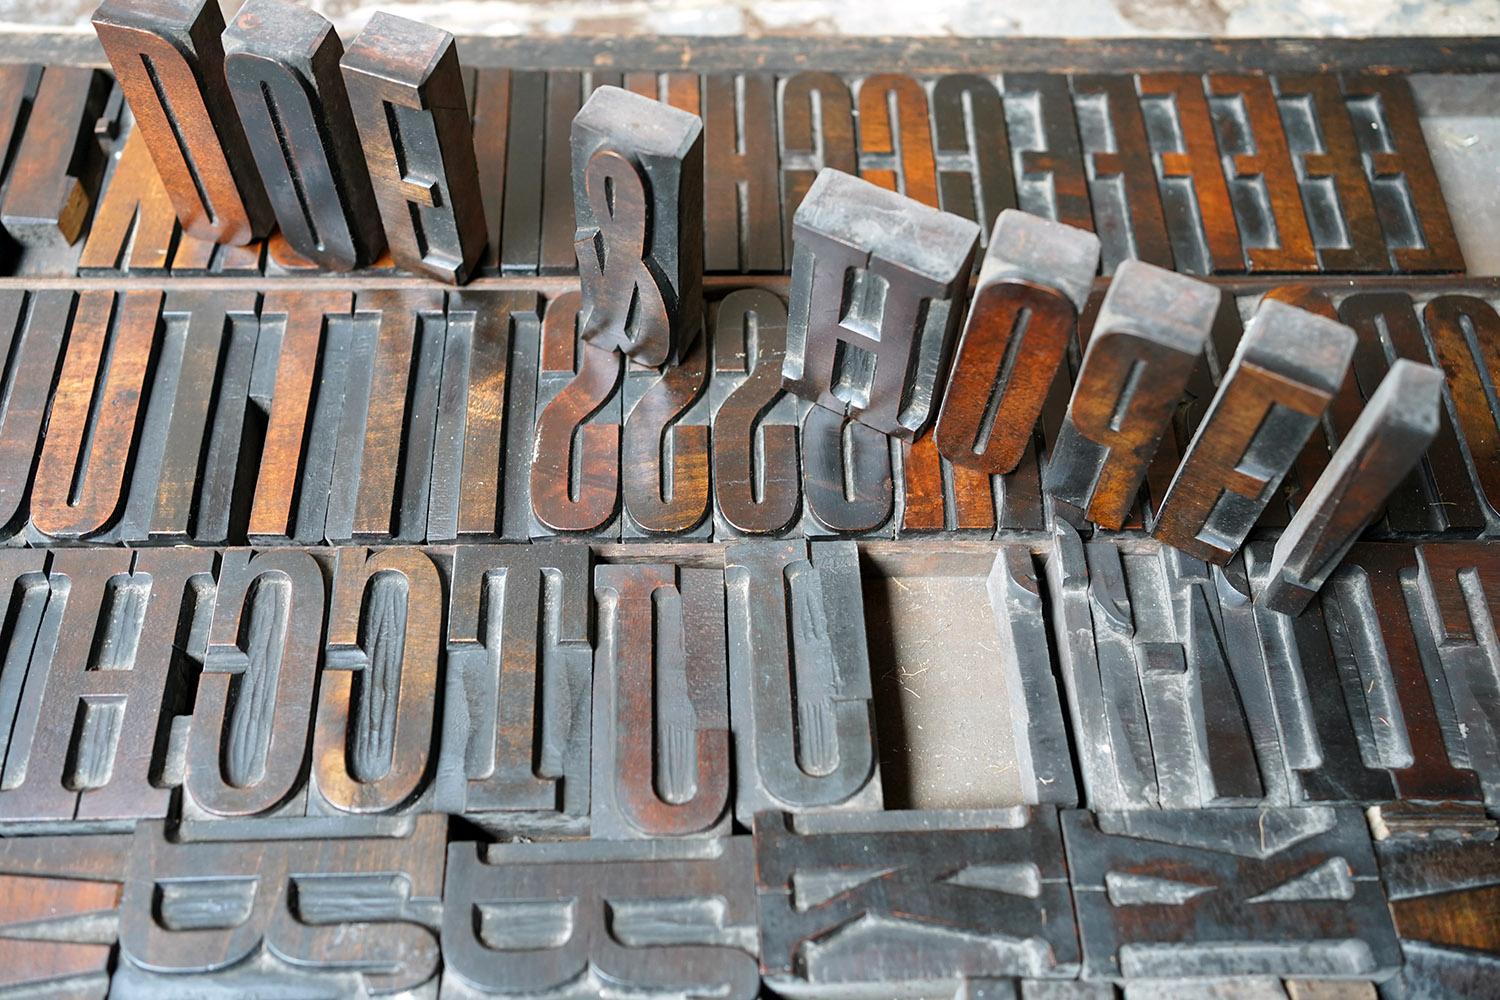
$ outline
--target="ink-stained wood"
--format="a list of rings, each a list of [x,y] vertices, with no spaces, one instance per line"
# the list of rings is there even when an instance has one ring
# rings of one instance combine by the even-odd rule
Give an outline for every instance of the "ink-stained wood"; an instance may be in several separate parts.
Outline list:
[[[1066,77],[1060,74],[1005,72],[1003,79],[1005,109],[1016,168],[1018,209],[1091,232],[1094,225],[1088,182],[1073,101]]]
[[[80,292],[48,418],[48,427],[38,462],[31,503],[32,525],[41,535],[57,540],[81,540],[111,528],[125,504],[128,472],[140,442],[138,432],[145,413],[144,398],[159,347],[159,319],[163,296],[160,291],[141,290],[118,293],[95,290]]]
[[[711,389],[713,413],[711,444],[716,536],[779,535],[795,524],[801,511],[801,478],[797,418],[798,400],[782,390],[782,369],[785,358],[787,321],[785,304],[774,293],[759,289],[736,290],[712,306],[714,376]]]
[[[397,266],[452,284],[463,284],[478,263],[487,235],[471,121],[454,39],[449,32],[382,12],[373,17],[342,57],[341,67],[387,241]]]
[[[771,987],[793,995],[813,989],[915,989],[924,983],[979,976],[1071,977],[1076,974],[1079,954],[1056,810],[1016,808],[990,811],[911,811],[794,816],[783,813],[761,813],[755,822],[756,878],[761,911],[762,971]]]
[[[958,327],[978,233],[978,226],[835,170],[823,170],[797,212],[784,386],[795,394],[879,431],[910,441],[924,433],[936,413],[953,338]]]
[[[208,818],[234,818],[273,814],[302,793],[313,722],[328,589],[323,570],[311,554],[297,549],[256,553],[235,548],[221,554],[216,599],[185,752],[184,811]]]
[[[780,129],[781,191],[784,261],[793,258],[793,222],[797,211],[819,172],[826,167],[849,173],[857,173],[853,100],[848,83],[838,74],[816,71],[803,71],[785,78],[780,89]]]
[[[803,463],[804,533],[810,535],[856,536],[889,533],[894,507],[893,441],[873,428],[818,405],[804,403],[800,442]]]
[[[572,120],[572,190],[576,227],[574,242],[582,292],[581,311],[583,339],[599,347],[619,350],[632,360],[654,368],[682,358],[702,332],[703,210],[702,124],[696,117],[614,86],[597,90]]]
[[[75,292],[55,288],[29,293],[16,289],[0,293],[0,353],[9,360],[4,372],[4,407],[0,414],[0,537],[12,538],[22,527],[28,515],[50,397],[57,379],[59,362],[75,306]]]
[[[25,824],[94,823],[166,817],[173,789],[162,779],[167,737],[175,716],[190,708],[191,691],[184,687],[185,659],[195,651],[178,648],[194,621],[210,611],[199,587],[214,571],[215,553],[204,549],[172,549],[135,554],[125,549],[94,548],[56,553],[47,571],[51,594],[37,637],[10,736],[0,797],[0,822]]]
[[[1394,267],[1403,272],[1464,272],[1464,255],[1457,241],[1409,85],[1406,78],[1371,74],[1348,74],[1340,77],[1344,97],[1362,148],[1376,206]]]
[[[1203,560],[1222,566],[1243,541],[1320,418],[1344,377],[1356,344],[1353,333],[1340,324],[1274,300],[1263,301],[1248,326],[1217,393],[1163,499],[1152,535]]]
[[[1303,197],[1292,162],[1276,98],[1269,78],[1262,74],[1209,74],[1206,84],[1228,174],[1226,180],[1235,204],[1246,246],[1245,254],[1250,272],[1314,272],[1320,266],[1303,206]]]
[[[1220,293],[1208,285],[1131,259],[1121,263],[1095,318],[1067,414],[1048,461],[1043,480],[1049,493],[1083,512],[1089,520],[1108,530],[1119,530],[1130,516],[1155,453],[1168,433],[1195,370],[1203,361],[1204,348],[1220,303]]]
[[[120,955],[111,993],[128,998],[192,996],[216,988],[241,996],[279,994],[295,988],[357,997],[418,991],[435,978],[442,960],[436,932],[440,915],[447,822],[442,816],[425,816],[394,836],[344,835],[302,839],[253,838],[191,841],[169,833],[161,822],[143,822],[135,829],[120,904]]]
[[[265,296],[261,310],[261,344],[256,353],[266,352],[269,358],[272,343],[277,344],[270,391],[262,405],[267,409],[259,466],[246,530],[252,541],[290,538],[295,531],[315,535],[314,541],[321,541],[323,526],[322,518],[299,518],[299,506],[306,498],[301,482],[310,469],[308,448],[320,377],[327,377],[329,364],[323,359],[325,338],[331,317],[349,317],[354,296],[348,291],[272,291]],[[331,469],[331,454],[326,461]]]
[[[1171,270],[1174,260],[1149,141],[1134,78],[1128,75],[1077,75],[1071,78],[1073,96],[1080,109],[1079,125],[1083,147],[1090,168],[1089,189],[1102,243],[1102,270],[1112,275],[1122,260],[1133,259]]]
[[[582,339],[578,294],[569,292],[548,301],[542,324],[534,448],[530,470],[530,491],[534,537],[561,534],[601,537],[617,534],[620,499],[620,450],[622,415],[622,359],[617,352],[595,346]]]
[[[363,814],[387,812],[407,806],[424,789],[435,756],[441,670],[439,652],[444,639],[445,596],[438,568],[431,557],[417,548],[399,547],[376,551],[348,546],[337,551],[328,616],[326,664],[319,677],[310,793],[335,811]]]
[[[754,1000],[761,990],[756,961],[755,855],[750,836],[707,840],[659,840],[636,843],[563,842],[486,845],[463,840],[449,845],[442,926],[443,994],[465,1000],[494,996],[566,997],[579,991],[597,992],[604,983],[638,997],[722,996],[728,1000]],[[538,925],[557,930],[544,936],[534,932]]]
[[[935,81],[930,95],[937,170],[938,207],[979,224],[982,238],[987,239],[1000,212],[1017,206],[1013,163],[1001,97],[990,79],[974,74],[949,74]]]
[[[1434,358],[1446,376],[1456,426],[1461,432],[1479,486],[1480,498],[1492,516],[1500,510],[1500,415],[1493,410],[1483,387],[1495,387],[1500,370],[1500,315],[1490,303],[1476,296],[1459,294],[1436,296],[1422,310]]]
[[[776,81],[769,74],[705,74],[702,80],[705,245],[703,261],[706,272],[781,272],[783,268],[783,234],[776,129],[777,122]]]
[[[1500,849],[1492,842],[1409,843],[1385,842],[1376,845],[1383,881],[1405,961],[1394,985],[1415,996],[1481,996],[1488,988],[1500,963],[1500,944],[1495,917],[1500,914]]]
[[[857,553],[854,543],[752,540],[729,544],[724,554],[731,716],[735,745],[735,816],[742,825],[749,825],[756,814],[770,808],[797,812],[828,809],[879,810],[882,800],[871,705],[872,694]]]
[[[327,271],[347,271],[371,263],[386,244],[378,210],[340,67],[344,47],[331,23],[315,12],[289,0],[254,0],[242,6],[225,34],[224,73],[282,235],[292,250]]]
[[[1233,273],[1244,269],[1245,262],[1239,229],[1223,169],[1202,76],[1188,73],[1143,74],[1139,79],[1139,90],[1159,169],[1169,227],[1174,235],[1174,247],[1191,247],[1191,256],[1176,252],[1178,270],[1204,274]]]
[[[543,158],[537,154],[534,137],[544,137],[547,120],[547,74],[541,71],[519,70],[511,73],[507,136],[525,137],[524,141],[507,141],[505,153],[503,209],[500,222],[499,264],[504,273],[537,273],[541,258],[542,202],[545,175]]]
[[[441,757],[436,778],[435,806],[491,830],[506,832],[583,832],[589,812],[592,596],[589,548],[583,545],[540,544],[457,547],[451,575]]]
[[[860,176],[868,182],[933,208],[941,207],[927,93],[922,84],[910,76],[886,73],[867,76],[859,87],[859,142]]]
[[[709,345],[706,337],[699,337],[676,364],[670,365],[661,373],[631,370],[625,375],[625,412],[621,457],[621,488],[626,536],[707,536],[709,532],[711,432],[709,422]]]
[[[598,611],[598,643],[595,654],[594,681],[591,836],[600,839],[631,839],[693,835],[721,835],[729,832],[731,740],[724,621],[724,578],[721,569],[678,568],[670,564],[604,565],[595,569],[595,598]]]
[[[145,413],[119,533],[123,542],[225,542],[232,513],[250,487],[236,475],[242,460],[241,448],[250,448],[243,434],[249,374],[258,331],[257,293],[247,290],[224,291],[170,290],[163,302],[161,348],[147,397]]]
[[[180,233],[177,218],[162,180],[150,158],[147,135],[144,130],[132,129],[126,137],[92,219],[78,262],[79,274],[121,270],[142,274],[166,273],[170,268],[177,248],[193,238]]]
[[[963,465],[955,465],[941,455],[932,434],[917,441],[902,443],[899,508],[900,516],[896,530],[899,537],[941,533],[985,537],[993,536],[997,519],[996,477]]]
[[[979,280],[957,349],[933,435],[938,450],[952,462],[990,475],[1012,472],[1020,461],[1055,376],[1073,339],[1077,313],[1083,309],[1099,260],[1099,241],[1093,234],[1009,210],[1000,215],[980,272]]]
[[[219,6],[206,0],[152,0],[142,3],[107,0],[93,13],[93,25],[132,111],[183,230],[199,240],[242,246],[267,234],[273,221],[273,213],[226,82],[221,37],[226,27]]]
[[[505,68],[482,68],[475,71],[470,92],[476,163],[479,173],[479,186],[486,223],[487,242],[481,255],[479,269],[486,273],[494,273],[500,270],[500,250],[504,228],[506,200],[509,177],[512,70]]]
[[[1269,607],[1286,614],[1298,614],[1336,568],[1345,553],[1379,511],[1389,493],[1405,478],[1437,433],[1442,399],[1443,374],[1432,367],[1401,359],[1392,366],[1276,544],[1269,569],[1267,587],[1260,599]]]
[[[0,208],[0,218],[8,235],[25,245],[35,247],[70,246],[79,239],[98,195],[105,159],[95,128],[114,84],[103,71],[80,67],[52,66],[44,69]]]

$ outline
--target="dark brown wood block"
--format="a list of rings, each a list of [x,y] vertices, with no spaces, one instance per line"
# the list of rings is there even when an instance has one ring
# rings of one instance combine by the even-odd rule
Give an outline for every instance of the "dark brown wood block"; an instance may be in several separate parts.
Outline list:
[[[391,253],[397,266],[453,284],[462,284],[478,264],[487,236],[470,115],[453,35],[438,28],[379,12],[352,43],[340,62]]]
[[[166,189],[152,161],[147,135],[142,129],[133,129],[126,138],[92,220],[78,263],[79,273],[122,270],[140,274],[165,273],[171,268],[176,250],[192,237],[180,234],[178,222]]]
[[[106,159],[94,130],[114,85],[104,71],[57,65],[44,70],[21,144],[16,154],[0,213],[6,231],[21,244],[36,247],[70,246],[78,240],[97,197]]]
[[[890,524],[894,503],[892,439],[869,427],[815,404],[805,404],[801,430],[801,447],[803,459],[804,532],[810,535],[863,535],[878,532]]]
[[[1384,988],[1412,996],[1483,997],[1500,971],[1500,847],[1493,842],[1385,842],[1376,845],[1383,881],[1397,933],[1401,939],[1404,962],[1399,974]]]
[[[1003,81],[1012,150],[1017,162],[1018,208],[1081,229],[1094,230],[1094,219],[1072,95],[1065,75],[1048,73],[1004,73]]]
[[[29,293],[13,289],[0,294],[0,348],[9,361],[4,388],[5,406],[0,415],[0,536],[11,538],[27,519],[50,398],[56,381],[59,362],[75,303],[75,292],[56,289]]]
[[[731,293],[713,307],[714,362],[712,444],[712,478],[715,502],[716,534],[731,538],[740,535],[779,535],[795,524],[801,508],[801,481],[797,421],[798,401],[782,389],[781,374],[785,357],[787,314],[781,299],[767,290],[745,289]]]
[[[1488,301],[1471,295],[1442,295],[1431,300],[1422,311],[1436,361],[1445,373],[1455,415],[1479,483],[1481,497],[1491,513],[1500,512],[1500,415],[1493,411],[1484,387],[1500,385],[1500,315]]]
[[[1086,155],[1092,168],[1090,189],[1095,208],[1103,220],[1105,212],[1116,211],[1117,226],[1098,225],[1102,240],[1103,271],[1112,274],[1120,260],[1132,258],[1167,269],[1174,267],[1173,253],[1134,76],[1125,75],[1082,75],[1071,78],[1073,96],[1081,107],[1095,101],[1099,106],[1099,135],[1080,126]],[[1129,246],[1117,246],[1112,229],[1124,230]],[[1118,210],[1110,207],[1119,202]]]
[[[1343,379],[1356,343],[1353,333],[1340,324],[1274,300],[1264,301],[1248,325],[1214,399],[1164,497],[1153,530],[1153,536],[1207,562],[1222,566],[1241,544],[1307,440]]]
[[[105,0],[93,15],[93,25],[129,104],[184,231],[208,242],[244,245],[267,234],[272,224],[273,214],[227,86],[221,37],[226,27],[218,4],[206,0],[148,0],[144,2]]]
[[[787,77],[781,85],[780,121],[781,197],[782,206],[784,261],[793,256],[793,220],[798,209],[820,170],[829,167],[848,173],[857,172],[853,99],[848,84],[836,73],[805,71]]]
[[[1012,158],[1001,97],[990,79],[976,74],[953,74],[940,77],[933,85],[931,100],[940,208],[978,223],[983,237],[987,239],[1001,210],[1017,207]]]
[[[535,535],[572,534],[595,537],[617,533],[620,501],[621,385],[623,364],[619,353],[594,346],[582,339],[579,320],[580,295],[570,292],[549,301],[543,320],[533,459],[530,468],[530,493]]]
[[[95,290],[80,293],[48,420],[48,429],[38,462],[31,506],[33,527],[46,538],[80,541],[111,528],[125,503],[127,478],[139,441],[138,431],[145,413],[144,396],[157,355],[162,292],[143,290],[117,293]]]
[[[497,272],[500,267],[500,249],[504,227],[509,167],[512,70],[500,68],[482,68],[475,71],[471,99],[476,164],[479,171],[479,183],[486,223],[487,242],[480,260],[480,268],[486,272]]]
[[[776,132],[777,116],[774,78],[764,74],[706,74],[702,81],[702,97],[705,222],[704,267],[709,272],[779,272],[783,271],[783,233]]]
[[[346,271],[371,263],[385,246],[378,210],[340,67],[344,47],[332,25],[318,13],[288,0],[251,0],[242,6],[224,36],[227,49],[223,69],[284,240],[296,253],[330,271]]]
[[[707,526],[710,504],[710,427],[708,422],[709,350],[707,338],[699,336],[678,363],[668,366],[663,372],[631,371],[625,375],[625,410],[621,454],[621,486],[626,532],[648,536],[681,536]],[[644,391],[635,387],[644,382]]]
[[[929,435],[916,441],[902,443],[901,464],[900,522],[897,526],[898,536],[945,533],[988,537],[995,532],[997,518],[996,479],[990,475],[967,466],[956,465],[942,457],[933,436]]]
[[[498,223],[500,240],[497,250],[501,270],[506,273],[537,273],[541,258],[541,243],[544,165],[536,143],[544,142],[547,119],[547,74],[540,71],[513,71],[510,77],[504,172],[503,209]]]
[[[602,840],[727,834],[729,827],[731,745],[724,619],[724,578],[721,569],[678,568],[671,564],[603,565],[595,569],[595,599],[598,610],[598,643],[595,654],[594,689],[591,836]]]
[[[409,546],[376,550],[348,547],[337,550],[328,615],[325,665],[319,676],[310,795],[333,811],[360,814],[390,813],[408,806],[426,788],[437,753],[437,724],[446,598],[437,565],[427,553]]]
[[[859,91],[859,130],[860,176],[871,183],[934,208],[940,207],[936,160],[934,154],[927,94],[921,83],[909,76],[885,73],[868,76],[861,84]]]

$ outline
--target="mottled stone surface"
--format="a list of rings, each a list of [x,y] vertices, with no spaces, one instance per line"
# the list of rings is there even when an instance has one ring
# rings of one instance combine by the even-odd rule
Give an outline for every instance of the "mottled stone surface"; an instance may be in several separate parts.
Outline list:
[[[460,34],[608,34],[751,35],[1098,36],[1320,36],[1489,34],[1500,32],[1500,5],[1491,0],[1016,0],[1002,4],[987,0],[861,0],[612,0],[317,0],[311,5],[333,19],[344,37],[351,37],[378,8],[433,23]],[[0,24],[86,28],[95,0],[0,0]],[[239,6],[238,0],[223,3],[227,19]]]

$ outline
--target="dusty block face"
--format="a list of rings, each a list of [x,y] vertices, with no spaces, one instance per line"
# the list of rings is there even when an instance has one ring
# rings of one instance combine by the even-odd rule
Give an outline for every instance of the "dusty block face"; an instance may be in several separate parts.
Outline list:
[[[696,116],[615,86],[596,89],[573,120],[571,136],[575,239],[582,291],[581,321],[584,339],[599,347],[617,349],[636,362],[654,367],[682,356],[702,331],[702,279],[704,255],[702,121]]]
[[[958,329],[979,228],[974,223],[939,211],[836,170],[823,169],[797,210],[793,228],[795,245],[783,385],[789,391],[886,434],[909,440],[923,434],[936,414],[955,333]]]
[[[1000,215],[981,269],[978,286],[958,347],[934,435],[938,450],[954,464],[989,474],[1010,473],[1019,464],[1074,333],[1077,316],[1084,306],[1099,262],[1099,239],[1091,233],[1009,209]]]
[[[1107,529],[1118,530],[1129,515],[1151,462],[1202,358],[1222,296],[1213,286],[1133,259],[1120,264],[1101,305],[1062,428],[1045,471],[1044,484],[1049,494],[1085,512],[1088,519]]]
[[[328,270],[344,271],[369,264],[385,245],[384,232],[339,65],[345,50],[332,24],[311,10],[288,0],[253,0],[243,6],[224,34],[226,78],[279,226],[292,250]]]

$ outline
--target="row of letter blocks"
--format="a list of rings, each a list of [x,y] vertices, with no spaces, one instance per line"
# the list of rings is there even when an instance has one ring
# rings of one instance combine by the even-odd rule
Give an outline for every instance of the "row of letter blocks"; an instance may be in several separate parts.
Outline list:
[[[1081,417],[1066,418],[1072,373],[1096,333],[1097,292],[1058,349],[1059,377],[1030,401],[1040,408],[1030,435],[994,427],[1021,455],[1014,472],[991,476],[941,458],[934,435],[902,443],[782,389],[789,327],[784,302],[764,289],[741,289],[708,302],[708,333],[664,373],[646,369],[581,340],[578,293],[401,289],[257,291],[230,289],[0,292],[0,337],[9,358],[0,428],[0,520],[15,541],[234,544],[487,541],[567,536],[596,540],[656,538],[994,536],[1049,527],[1042,487],[1052,449]],[[1424,460],[1394,491],[1375,525],[1380,535],[1485,535],[1500,529],[1500,433],[1488,388],[1500,379],[1500,319],[1493,290],[1477,287],[1414,297],[1407,291],[1294,290],[1300,303],[1345,321],[1357,336],[1353,363],[1311,438],[1258,519],[1262,529],[1285,528],[1395,359],[1436,363],[1448,376],[1440,427]],[[1120,526],[1151,527],[1224,366],[1239,345],[1253,297],[1224,297],[1203,358]]]
[[[923,80],[891,72],[849,78],[823,72],[774,75],[463,69],[447,33],[393,17],[377,17],[345,54],[329,23],[296,4],[256,0],[225,33],[216,4],[105,5],[98,18],[100,38],[120,73],[119,90],[104,71],[62,66],[5,66],[0,122],[17,144],[0,216],[21,251],[11,269],[34,273],[303,274],[315,269],[406,268],[451,281],[472,274],[572,273],[576,267],[571,124],[587,97],[599,86],[620,86],[702,117],[703,265],[709,273],[780,273],[791,269],[793,216],[819,169],[839,169],[979,224],[986,236],[1002,209],[1013,208],[1100,233],[1106,274],[1127,257],[1198,274],[1463,272],[1464,266],[1408,81],[1398,76],[956,74]],[[123,129],[122,93],[129,96],[136,125]]]
[[[1302,996],[1317,988],[1365,998],[1378,980],[1480,996],[1500,941],[1464,916],[1490,904],[1500,879],[1493,813],[1500,811],[1500,723],[1493,718],[1500,555],[1489,542],[1360,545],[1311,609],[1292,620],[1249,604],[1245,580],[1263,572],[1262,546],[1224,573],[1151,542],[1083,542],[1061,525],[1049,547],[998,546],[987,585],[1000,643],[992,651],[1021,777],[1021,800],[965,809],[884,809],[858,555],[852,542],[747,541],[675,562],[598,562],[585,545],[549,544],[334,550],[83,549],[3,551],[6,639],[0,666],[0,953],[0,984],[98,993],[107,969],[115,996],[201,996],[203,990],[469,996],[758,996],[761,982],[785,996],[1110,996],[1116,982],[1132,997],[1219,980],[1216,997]]]

